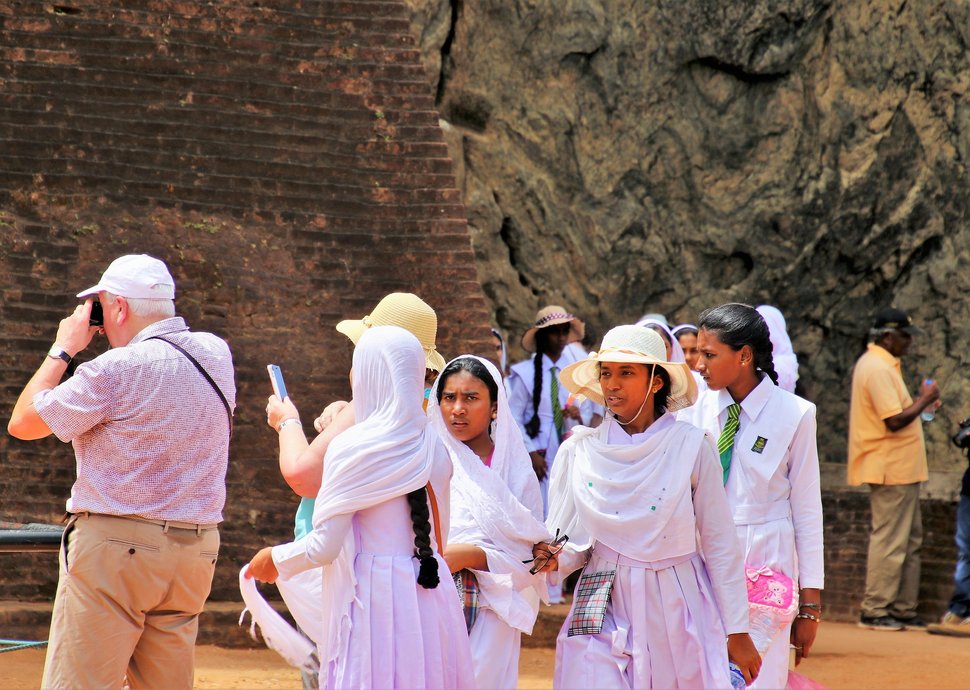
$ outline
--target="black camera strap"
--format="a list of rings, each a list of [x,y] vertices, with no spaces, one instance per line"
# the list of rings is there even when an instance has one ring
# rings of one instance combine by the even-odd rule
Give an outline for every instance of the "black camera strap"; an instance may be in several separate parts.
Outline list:
[[[144,340],[159,340],[168,344],[183,354],[196,368],[217,393],[224,407],[228,417],[230,434],[232,433],[232,413],[226,397],[213,379],[197,360],[183,348],[171,341],[159,336],[152,336]]]

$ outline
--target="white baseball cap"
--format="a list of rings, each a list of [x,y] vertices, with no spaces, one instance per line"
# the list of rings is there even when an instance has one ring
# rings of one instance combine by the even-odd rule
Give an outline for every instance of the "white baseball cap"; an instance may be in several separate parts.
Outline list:
[[[111,263],[95,286],[78,293],[77,298],[83,298],[105,291],[122,297],[140,299],[174,299],[175,291],[174,280],[163,262],[151,256],[142,254],[121,256]]]

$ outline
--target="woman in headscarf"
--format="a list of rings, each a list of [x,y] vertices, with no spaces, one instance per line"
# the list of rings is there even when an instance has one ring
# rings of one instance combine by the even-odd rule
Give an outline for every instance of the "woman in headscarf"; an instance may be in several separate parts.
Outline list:
[[[550,484],[548,526],[569,534],[569,541],[557,558],[561,575],[584,566],[569,615],[558,636],[554,688],[731,688],[729,660],[737,664],[747,683],[757,676],[760,660],[749,636],[743,561],[720,480],[720,471],[710,437],[692,425],[676,421],[671,413],[694,402],[697,387],[685,363],[668,363],[662,338],[650,329],[632,325],[615,327],[605,335],[600,351],[562,371],[562,383],[572,392],[605,404],[610,413],[597,429],[578,427],[563,445]]]
[[[542,504],[538,482],[517,426],[511,416],[499,370],[486,360],[466,354],[448,363],[435,384],[428,413],[451,458],[454,470],[451,486],[451,523],[445,557],[463,595],[477,687],[482,690],[517,687],[521,633],[531,634],[537,615],[540,598],[546,599],[546,576],[529,572],[535,544],[551,540],[542,518]]]
[[[322,565],[323,626],[318,646],[321,688],[363,687],[473,687],[470,654],[461,613],[445,561],[438,552],[446,545],[440,535],[448,533],[451,463],[447,453],[425,416],[421,404],[425,372],[425,354],[416,337],[401,328],[381,325],[362,334],[354,352],[352,376],[355,424],[334,438],[326,452],[322,483],[314,505],[313,530],[301,540],[260,550],[249,565],[247,575],[270,583]]]
[[[665,344],[667,362],[686,362],[686,357],[683,349],[679,341],[674,335],[671,329],[665,319],[655,318],[661,315],[646,315],[635,324],[638,326],[648,328],[652,330],[660,335]]]

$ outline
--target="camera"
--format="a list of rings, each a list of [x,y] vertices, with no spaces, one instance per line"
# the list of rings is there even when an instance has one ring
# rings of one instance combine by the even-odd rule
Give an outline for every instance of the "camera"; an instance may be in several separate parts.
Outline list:
[[[956,433],[952,436],[951,440],[957,447],[966,449],[970,448],[970,417],[960,422],[960,427]]]
[[[95,299],[92,304],[91,314],[89,320],[89,325],[92,326],[102,327],[104,324],[103,309],[101,303]]]

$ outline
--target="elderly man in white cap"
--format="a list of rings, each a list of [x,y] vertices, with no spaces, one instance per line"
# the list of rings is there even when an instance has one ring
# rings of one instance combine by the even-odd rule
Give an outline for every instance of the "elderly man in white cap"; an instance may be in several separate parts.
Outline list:
[[[219,549],[218,523],[222,520],[232,411],[236,400],[232,359],[227,343],[213,334],[189,331],[183,319],[174,316],[174,281],[164,263],[148,255],[128,255],[114,260],[96,285],[77,295],[86,300],[59,324],[54,344],[16,402],[8,427],[10,434],[26,441],[54,435],[74,446],[78,474],[67,503],[68,519],[59,560],[60,569],[42,688],[117,688],[126,674],[131,688],[192,688],[198,616],[209,593]],[[60,384],[70,361],[88,346],[96,333],[104,333],[113,349],[79,366],[72,377]],[[103,312],[103,320],[91,316],[96,299]]]

